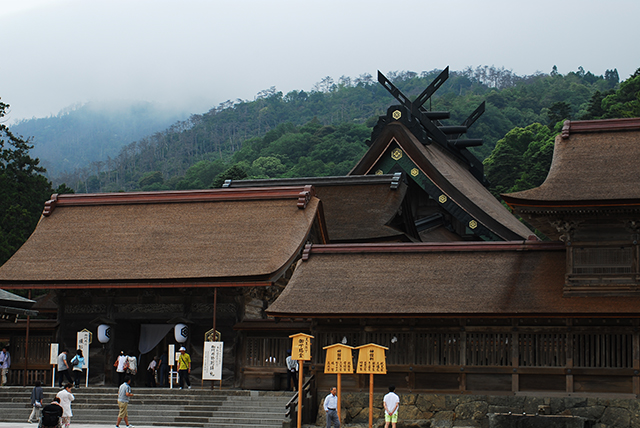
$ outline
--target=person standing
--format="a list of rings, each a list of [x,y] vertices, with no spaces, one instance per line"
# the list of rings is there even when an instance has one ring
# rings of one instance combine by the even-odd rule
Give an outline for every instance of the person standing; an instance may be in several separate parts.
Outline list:
[[[0,361],[1,381],[0,386],[6,385],[8,381],[7,377],[9,368],[11,364],[11,360],[10,355],[6,347],[3,347],[0,353]]]
[[[395,386],[390,384],[389,388],[389,392],[384,396],[383,400],[383,404],[385,412],[385,428],[388,428],[390,423],[392,424],[392,428],[396,428],[398,419],[399,398],[397,394],[395,394]]]
[[[73,383],[73,380],[69,371],[69,365],[67,359],[68,351],[69,350],[65,349],[59,354],[58,359],[57,370],[59,378],[58,381],[59,387],[63,388],[62,387],[65,376],[67,378],[68,382]]]
[[[137,360],[135,356],[131,355],[127,355],[126,357],[127,359],[125,372],[131,377],[131,384],[135,386],[135,380],[137,373]]]
[[[158,357],[156,355],[151,361],[148,366],[147,371],[147,386],[152,387],[156,387],[156,380],[155,382],[156,373],[157,361]]]
[[[71,407],[71,403],[75,398],[71,391],[73,387],[73,383],[67,383],[63,390],[59,391],[56,396],[59,398],[61,407],[63,408],[62,421],[61,428],[68,428],[70,424],[71,417],[73,416]]]
[[[292,386],[291,382],[293,381],[293,390],[295,391],[298,385],[298,374],[299,366],[298,361],[293,359],[291,355],[291,350],[288,350],[286,359],[287,373],[287,386],[286,390],[291,392]]]
[[[39,422],[41,416],[41,412],[43,405],[43,400],[44,396],[40,381],[36,381],[35,386],[32,391],[30,400],[32,405],[33,409],[28,419],[29,423]]]
[[[191,369],[191,360],[190,355],[186,353],[186,348],[182,346],[179,350],[181,354],[178,359],[178,368],[180,389],[184,389],[183,388],[185,381],[189,389],[191,389],[190,381],[189,376]]]
[[[124,352],[125,351],[120,351],[120,355],[117,358],[114,364],[114,367],[116,367],[116,371],[118,376],[118,385],[122,385],[124,382],[125,375],[125,371],[126,367],[125,366],[128,362],[127,357]]]
[[[159,378],[158,380],[161,387],[165,387],[168,386],[168,374],[169,370],[168,363],[168,357],[165,351],[160,358],[158,370],[159,374]]]
[[[340,428],[340,421],[337,413],[337,409],[338,399],[336,395],[337,391],[336,387],[332,387],[329,394],[327,396],[324,401],[324,405],[323,406],[326,413],[326,427],[331,428],[331,423],[336,428]]]
[[[84,364],[85,366],[85,360],[83,356],[83,351],[80,349],[78,349],[75,356],[71,359],[71,366],[73,367],[72,371],[74,376],[74,382],[75,388],[80,388],[80,380],[82,379]]]
[[[131,376],[125,376],[124,381],[119,387],[118,398],[118,405],[119,411],[117,419],[116,428],[119,428],[120,422],[124,419],[127,428],[135,428],[129,424],[128,417],[128,406],[130,398],[134,395],[131,390],[131,385],[130,387],[131,380]]]

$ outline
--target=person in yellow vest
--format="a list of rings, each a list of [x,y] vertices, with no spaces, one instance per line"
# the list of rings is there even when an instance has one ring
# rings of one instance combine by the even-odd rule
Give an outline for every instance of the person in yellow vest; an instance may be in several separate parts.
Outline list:
[[[185,381],[189,389],[191,389],[190,381],[189,376],[191,369],[191,360],[190,355],[186,353],[186,347],[182,347],[178,350],[180,351],[180,355],[178,359],[178,368],[180,389],[183,389]]]

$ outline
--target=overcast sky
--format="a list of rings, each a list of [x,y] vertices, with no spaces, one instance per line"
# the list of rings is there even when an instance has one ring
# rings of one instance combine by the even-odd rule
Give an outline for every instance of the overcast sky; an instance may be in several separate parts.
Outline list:
[[[367,73],[409,70],[417,72],[450,66],[453,71],[481,65],[504,67],[519,75],[550,71],[554,64],[563,75],[580,67],[599,75],[615,67],[623,80],[640,67],[640,0],[534,0],[445,0],[341,1],[205,0],[0,0],[0,98],[11,106],[10,122],[23,118],[48,116],[76,103],[118,99],[151,101],[188,109],[198,114],[228,99],[253,99],[257,92],[272,86],[285,93],[295,89],[309,90],[324,77],[356,76]]]

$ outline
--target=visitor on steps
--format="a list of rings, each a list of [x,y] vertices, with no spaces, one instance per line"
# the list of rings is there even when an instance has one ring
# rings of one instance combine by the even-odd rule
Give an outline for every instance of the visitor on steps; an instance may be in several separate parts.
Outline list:
[[[32,391],[30,400],[33,407],[32,411],[27,421],[30,423],[38,422],[40,420],[42,407],[43,407],[43,400],[44,396],[40,381],[36,381],[35,386]]]
[[[133,396],[130,385],[131,381],[131,376],[125,376],[124,381],[119,387],[118,398],[118,405],[119,411],[117,419],[116,428],[119,428],[120,423],[123,418],[127,427],[128,428],[135,428],[129,424],[128,417],[128,409],[129,399]]]
[[[191,360],[190,356],[186,351],[186,347],[181,347],[179,350],[181,354],[178,359],[178,368],[180,389],[183,389],[185,382],[190,390],[191,388],[189,376],[191,369]]]

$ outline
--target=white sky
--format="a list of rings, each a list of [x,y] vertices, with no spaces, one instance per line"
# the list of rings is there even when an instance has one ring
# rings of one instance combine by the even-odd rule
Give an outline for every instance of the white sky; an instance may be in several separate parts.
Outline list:
[[[198,114],[228,99],[253,99],[256,93],[273,86],[284,93],[296,89],[309,90],[324,77],[356,76],[367,73],[409,70],[417,72],[450,66],[453,71],[481,65],[504,67],[519,75],[550,71],[554,64],[563,75],[580,67],[599,75],[615,67],[624,80],[640,66],[640,0],[443,0],[343,1],[279,0],[0,0],[0,99],[12,106],[9,121],[55,114],[69,105],[91,101],[127,99],[172,104]]]

